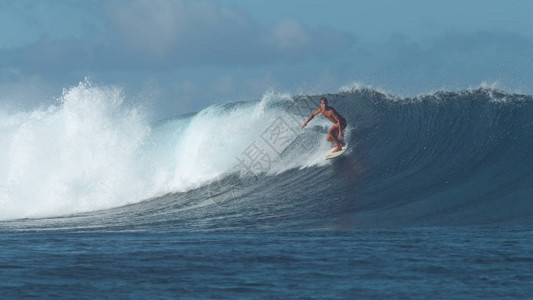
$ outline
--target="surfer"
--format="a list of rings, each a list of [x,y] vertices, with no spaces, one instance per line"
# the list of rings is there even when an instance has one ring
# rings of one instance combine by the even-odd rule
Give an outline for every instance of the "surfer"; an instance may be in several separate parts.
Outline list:
[[[331,152],[337,152],[342,150],[342,146],[346,145],[342,140],[344,139],[342,131],[346,128],[347,123],[345,119],[332,107],[328,105],[328,101],[326,97],[322,97],[320,101],[320,108],[313,112],[308,119],[302,126],[302,128],[305,128],[309,121],[315,116],[320,113],[324,116],[329,120],[335,124],[330,128],[328,132],[327,141],[335,143],[336,148]]]

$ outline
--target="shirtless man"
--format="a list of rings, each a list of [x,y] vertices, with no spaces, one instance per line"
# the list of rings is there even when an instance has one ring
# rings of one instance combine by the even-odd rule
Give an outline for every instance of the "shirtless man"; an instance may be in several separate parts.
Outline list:
[[[333,152],[337,152],[341,150],[345,143],[337,138],[337,135],[340,139],[344,139],[342,131],[344,130],[347,124],[346,120],[337,112],[330,106],[328,106],[328,101],[326,97],[322,97],[320,101],[320,108],[313,112],[308,119],[302,126],[303,129],[313,117],[320,113],[324,116],[329,120],[335,124],[330,128],[328,132],[327,141],[334,142],[336,147]]]

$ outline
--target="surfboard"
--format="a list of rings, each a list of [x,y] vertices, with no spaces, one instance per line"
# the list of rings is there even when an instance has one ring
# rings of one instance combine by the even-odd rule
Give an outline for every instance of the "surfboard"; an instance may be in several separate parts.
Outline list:
[[[324,158],[324,160],[331,159],[339,156],[343,154],[347,148],[348,144],[342,146],[342,150],[337,152],[333,152],[334,149],[337,149],[335,148],[330,149]]]

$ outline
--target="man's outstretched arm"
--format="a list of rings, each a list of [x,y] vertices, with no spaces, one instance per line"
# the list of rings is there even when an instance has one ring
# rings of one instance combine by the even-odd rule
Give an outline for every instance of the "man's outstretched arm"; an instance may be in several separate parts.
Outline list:
[[[302,128],[306,127],[306,126],[310,120],[312,120],[314,116],[318,114],[319,112],[320,114],[320,108],[318,109],[314,112],[312,113],[308,119],[302,126]]]

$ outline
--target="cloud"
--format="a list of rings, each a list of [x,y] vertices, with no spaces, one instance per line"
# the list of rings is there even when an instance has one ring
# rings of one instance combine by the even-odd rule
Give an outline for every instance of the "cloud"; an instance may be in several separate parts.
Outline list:
[[[299,48],[308,45],[312,39],[309,35],[309,32],[303,27],[301,23],[296,20],[289,19],[281,21],[274,25],[271,31],[270,35],[272,39],[272,43],[279,49],[289,49],[292,47]]]
[[[137,51],[160,57],[168,55],[170,51],[175,51],[186,46],[196,39],[196,43],[205,43],[205,41],[222,34],[236,35],[244,35],[243,30],[236,30],[239,26],[245,29],[249,29],[252,23],[244,18],[208,2],[169,1],[163,0],[147,1],[143,0],[139,0],[128,3],[114,1],[106,7],[106,20],[110,27],[111,33],[121,42]],[[243,24],[235,24],[240,22]]]
[[[212,85],[212,89],[218,94],[223,95],[233,95],[238,87],[238,82],[230,75],[226,75],[222,77],[217,79]]]
[[[344,46],[352,44],[355,40],[351,35],[331,30],[311,30],[298,21],[293,19],[280,21],[268,27],[262,26],[248,16],[245,12],[206,1],[191,1],[179,0],[175,1],[159,0],[152,1],[138,0],[132,3],[114,2],[106,8],[106,21],[110,26],[110,33],[117,42],[117,51],[134,52],[136,57],[148,60],[151,64],[158,63],[176,67],[187,65],[256,65],[305,59],[311,57],[333,55],[338,51],[317,46],[333,41],[337,44]]]
[[[350,63],[351,69],[340,71],[354,80],[361,80],[371,84],[383,86],[395,92],[410,94],[445,88],[460,89],[486,81],[490,82],[497,81],[503,83],[506,88],[522,88],[533,79],[533,62],[530,54],[533,50],[533,40],[516,33],[506,32],[483,31],[471,33],[455,31],[450,32],[424,40],[415,41],[406,36],[397,36],[382,44],[362,45],[351,56]]]
[[[55,39],[46,34],[33,44],[12,49],[0,49],[0,59],[5,63],[0,68],[8,67],[43,73],[60,73],[76,71],[91,71],[170,70],[183,67],[198,66],[254,66],[285,62],[291,62],[320,57],[334,57],[339,49],[319,46],[332,43],[344,46],[354,44],[354,37],[348,34],[326,29],[318,30],[310,29],[297,20],[283,20],[269,26],[260,25],[243,11],[206,1],[178,0],[139,0],[131,1],[115,0],[100,2],[102,29],[99,33],[91,32],[90,36]]]

